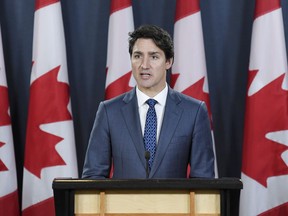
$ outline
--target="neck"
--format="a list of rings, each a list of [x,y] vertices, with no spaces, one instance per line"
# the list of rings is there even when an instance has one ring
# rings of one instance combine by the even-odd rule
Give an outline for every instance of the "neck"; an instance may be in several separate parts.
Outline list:
[[[158,94],[166,87],[166,83],[162,86],[160,86],[162,87],[157,89],[153,88],[143,88],[142,86],[142,88],[138,86],[138,89],[145,94],[151,98],[153,98]]]

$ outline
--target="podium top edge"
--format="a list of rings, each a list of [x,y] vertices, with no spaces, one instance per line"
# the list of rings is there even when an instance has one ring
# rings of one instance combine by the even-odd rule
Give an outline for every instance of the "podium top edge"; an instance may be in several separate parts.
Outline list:
[[[55,190],[61,189],[82,190],[92,190],[90,189],[101,190],[111,189],[118,190],[124,189],[135,190],[145,190],[150,189],[169,190],[169,189],[173,190],[177,189],[181,190],[186,189],[233,189],[243,189],[243,184],[241,179],[235,178],[217,178],[213,179],[203,178],[181,179],[86,179],[64,178],[56,178],[53,182],[52,188]]]

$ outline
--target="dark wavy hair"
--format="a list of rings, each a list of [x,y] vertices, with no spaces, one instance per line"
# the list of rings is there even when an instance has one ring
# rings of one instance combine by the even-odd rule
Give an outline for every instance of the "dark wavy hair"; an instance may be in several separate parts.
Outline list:
[[[165,54],[166,59],[174,58],[174,50],[173,41],[171,37],[168,32],[161,28],[157,26],[153,25],[142,25],[134,31],[129,33],[130,38],[129,39],[129,52],[131,57],[133,49],[135,43],[139,38],[152,39],[158,48],[160,48]]]

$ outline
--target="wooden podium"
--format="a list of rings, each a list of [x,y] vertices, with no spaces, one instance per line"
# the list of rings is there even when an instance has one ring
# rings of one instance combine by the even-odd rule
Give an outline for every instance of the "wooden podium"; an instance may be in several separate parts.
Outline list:
[[[103,180],[69,179],[54,179],[53,184],[54,196],[56,216],[133,216],[206,216],[230,216],[230,194],[231,190],[240,190],[243,186],[241,180],[235,178],[203,179],[196,178],[194,179],[140,179],[118,180],[109,179]]]

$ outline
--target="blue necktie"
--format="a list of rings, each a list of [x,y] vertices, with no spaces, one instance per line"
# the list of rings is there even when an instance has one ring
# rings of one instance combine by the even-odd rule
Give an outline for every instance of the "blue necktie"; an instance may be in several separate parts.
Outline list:
[[[154,107],[157,102],[157,101],[153,99],[149,99],[145,102],[149,105],[149,108],[147,112],[145,127],[144,132],[144,140],[145,150],[150,152],[149,167],[151,169],[153,161],[155,156],[156,148],[156,143],[157,123],[157,119],[156,112]]]

